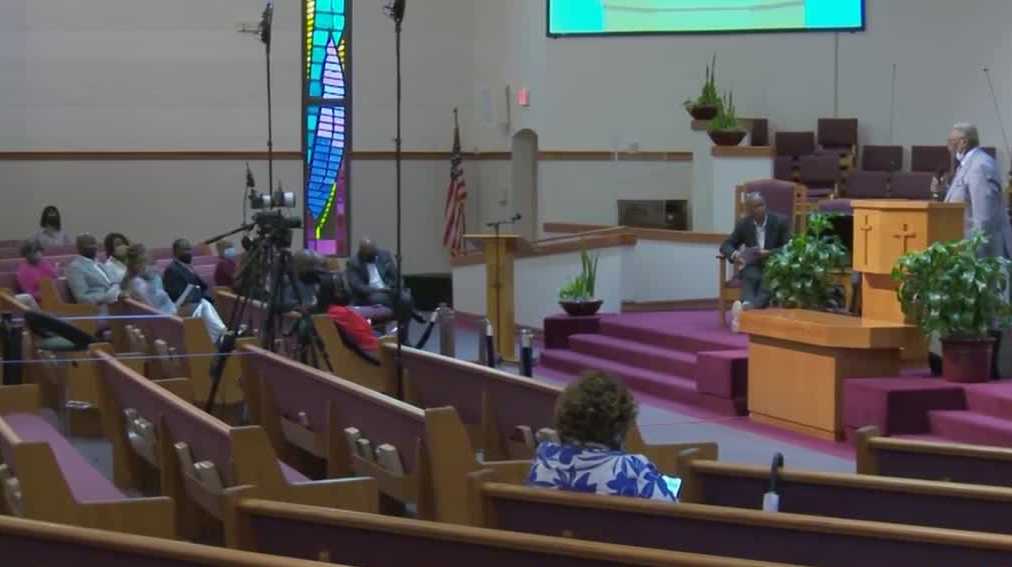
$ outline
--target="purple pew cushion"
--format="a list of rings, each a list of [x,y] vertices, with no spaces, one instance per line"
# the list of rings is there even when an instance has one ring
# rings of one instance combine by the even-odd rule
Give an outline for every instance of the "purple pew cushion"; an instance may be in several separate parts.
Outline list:
[[[310,479],[292,467],[280,461],[279,462],[280,468],[285,479],[288,483],[292,484],[308,482]]]
[[[702,393],[730,399],[747,396],[747,366],[748,354],[747,350],[701,351],[697,356],[696,376],[697,390]]]
[[[962,388],[939,379],[912,378],[877,378],[848,380],[844,382],[844,424],[848,429],[874,425],[885,435],[925,433],[929,431],[928,410],[965,410],[965,400]]]
[[[51,425],[41,417],[35,414],[17,413],[3,416],[4,420],[24,442],[48,444],[51,449],[75,500],[79,502],[108,501],[126,499],[125,495],[103,476]],[[24,475],[33,472],[21,470],[17,473]]]

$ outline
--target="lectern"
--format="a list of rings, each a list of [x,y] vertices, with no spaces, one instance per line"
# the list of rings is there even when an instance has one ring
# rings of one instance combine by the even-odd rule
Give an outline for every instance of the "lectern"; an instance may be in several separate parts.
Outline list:
[[[863,200],[851,202],[854,212],[853,268],[862,274],[863,318],[811,311],[779,309],[746,312],[742,317],[740,329],[749,334],[749,363],[748,408],[752,419],[830,440],[842,438],[842,380],[898,375],[905,354],[915,354],[925,341],[916,327],[907,323],[896,295],[897,284],[891,280],[892,267],[903,253],[928,248],[933,242],[963,238],[963,205],[903,200]]]
[[[514,266],[516,254],[521,238],[517,235],[497,235],[473,234],[465,235],[466,239],[480,244],[483,249],[486,268],[486,315],[492,324],[495,340],[495,347],[498,355],[508,362],[516,362],[515,345],[514,282]]]

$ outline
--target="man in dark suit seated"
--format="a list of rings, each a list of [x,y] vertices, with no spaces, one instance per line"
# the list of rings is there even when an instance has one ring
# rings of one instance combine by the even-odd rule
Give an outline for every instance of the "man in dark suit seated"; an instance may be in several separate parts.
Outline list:
[[[741,311],[748,309],[763,309],[769,304],[770,294],[763,284],[763,267],[767,258],[790,240],[790,232],[785,218],[767,211],[765,199],[760,193],[749,193],[746,197],[746,206],[750,214],[738,222],[733,232],[721,246],[721,253],[739,270],[742,283],[741,299],[735,302],[732,308],[732,331],[738,332]]]
[[[371,306],[380,305],[393,309],[401,329],[406,329],[413,315],[413,299],[409,290],[401,288],[401,301],[395,301],[395,290],[397,279],[397,269],[395,260],[389,251],[379,249],[370,238],[362,238],[357,253],[348,260],[346,271],[346,279],[352,294],[352,304],[359,306]]]
[[[213,299],[209,292],[209,287],[200,277],[192,266],[193,252],[192,244],[186,239],[178,239],[172,244],[174,260],[166,268],[163,275],[164,288],[173,302],[177,302],[189,284],[194,286],[187,299],[181,303],[185,304],[199,304],[201,300],[206,300],[213,304]]]

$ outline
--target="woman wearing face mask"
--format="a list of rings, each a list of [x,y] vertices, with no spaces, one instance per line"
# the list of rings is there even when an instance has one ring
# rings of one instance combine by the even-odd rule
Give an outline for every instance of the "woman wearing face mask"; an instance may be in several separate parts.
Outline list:
[[[130,244],[129,240],[122,234],[118,233],[109,233],[104,240],[104,246],[107,258],[102,266],[112,283],[119,284],[123,281],[127,271],[125,263],[128,248]]]
[[[164,288],[162,279],[155,269],[150,260],[145,246],[141,244],[133,244],[128,247],[126,255],[126,274],[124,280],[124,286],[132,299],[144,303],[166,315],[180,315],[202,319],[212,341],[217,343],[227,329],[214,307],[204,299],[195,304],[183,305],[178,309]]]
[[[62,231],[62,224],[60,212],[56,207],[51,205],[44,208],[40,221],[40,230],[31,238],[43,248],[56,247],[66,247],[74,244],[70,236],[66,233]]]
[[[216,265],[214,273],[214,281],[216,286],[232,288],[235,284],[235,274],[237,269],[238,255],[238,251],[234,246],[232,242],[226,241],[220,241],[216,244],[219,255],[219,259]]]
[[[26,240],[21,247],[20,252],[24,261],[19,264],[16,271],[16,278],[19,294],[17,298],[23,303],[34,309],[38,309],[38,302],[40,298],[39,285],[41,280],[58,278],[58,270],[51,262],[42,256],[42,248],[35,240]]]

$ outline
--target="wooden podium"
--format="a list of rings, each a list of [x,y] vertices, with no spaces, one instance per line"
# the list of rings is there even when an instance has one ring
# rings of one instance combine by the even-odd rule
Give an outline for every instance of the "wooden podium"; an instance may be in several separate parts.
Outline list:
[[[497,354],[504,360],[510,362],[517,362],[515,347],[514,272],[515,258],[521,239],[518,235],[501,235],[471,234],[464,237],[481,245],[483,249],[486,268],[486,316],[492,324]],[[485,333],[483,328],[480,333]]]
[[[904,352],[915,352],[925,340],[916,327],[907,324],[896,295],[897,286],[891,279],[891,271],[898,258],[906,252],[924,249],[937,241],[963,238],[963,205],[916,201],[886,200],[852,201],[854,213],[853,269],[862,273],[863,315],[859,318],[812,311],[776,309],[745,312],[741,320],[741,329],[749,335],[749,368],[748,407],[752,419],[834,441],[842,437],[842,380],[894,376],[899,373]]]

